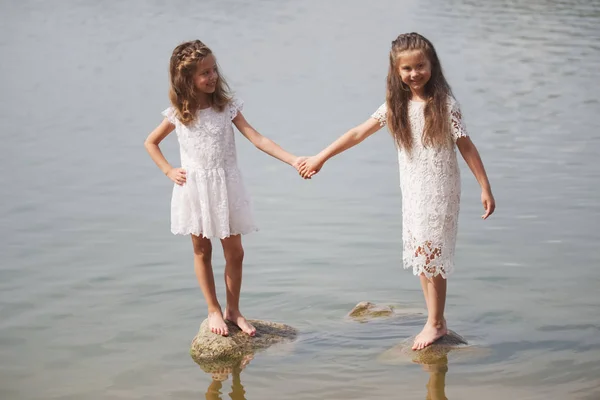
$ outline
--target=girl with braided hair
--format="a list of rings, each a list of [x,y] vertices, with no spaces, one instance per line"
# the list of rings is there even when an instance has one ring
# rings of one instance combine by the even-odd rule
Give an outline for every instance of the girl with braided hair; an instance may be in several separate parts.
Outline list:
[[[403,264],[405,268],[412,268],[414,275],[419,276],[428,311],[428,320],[413,344],[413,350],[419,350],[431,344],[448,332],[444,313],[446,294],[446,278],[454,271],[454,256],[460,200],[460,176],[455,147],[457,147],[482,188],[481,199],[485,212],[481,218],[485,219],[494,212],[495,202],[485,170],[477,149],[467,134],[460,109],[443,74],[441,65],[432,42],[415,32],[399,35],[392,43],[389,59],[386,102],[365,122],[351,129],[317,155],[306,160],[301,165],[299,174],[306,179],[317,173],[328,159],[354,146],[387,125],[394,138],[398,153],[402,202],[403,240]]]
[[[242,265],[244,253],[240,236],[256,230],[251,210],[250,198],[245,188],[237,162],[233,125],[260,150],[298,169],[302,159],[287,152],[271,140],[258,133],[246,120],[242,113],[243,101],[231,95],[227,84],[219,71],[215,57],[210,49],[199,40],[179,44],[174,50],[170,60],[170,107],[163,111],[164,120],[150,134],[145,142],[145,147],[153,160],[166,176],[174,182],[171,204],[171,230],[173,234],[191,235],[194,254],[194,269],[208,307],[208,321],[210,330],[216,334],[226,336],[229,332],[225,320],[229,320],[250,336],[255,336],[256,329],[240,314],[239,303],[242,279]],[[211,261],[212,249],[211,238],[220,239],[225,257],[225,280],[227,291],[227,303],[224,314],[217,298]],[[160,142],[175,130],[180,148],[181,168],[174,168],[164,157],[159,147]]]

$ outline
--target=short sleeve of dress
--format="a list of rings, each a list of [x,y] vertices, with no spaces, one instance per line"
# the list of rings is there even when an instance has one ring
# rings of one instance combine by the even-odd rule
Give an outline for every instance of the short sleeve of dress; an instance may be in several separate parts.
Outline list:
[[[450,110],[451,125],[452,135],[455,143],[459,138],[464,137],[468,137],[466,127],[462,115],[459,103],[455,99],[451,98],[449,106]]]
[[[237,98],[232,98],[228,106],[229,106],[229,110],[230,120],[232,120],[237,116],[238,112],[243,110],[244,103],[241,99]]]
[[[170,122],[175,125],[177,122],[178,121],[176,116],[175,109],[171,106],[163,111],[161,114]]]
[[[370,116],[375,119],[379,122],[379,123],[381,127],[385,126],[387,122],[387,105],[388,104],[384,103]]]

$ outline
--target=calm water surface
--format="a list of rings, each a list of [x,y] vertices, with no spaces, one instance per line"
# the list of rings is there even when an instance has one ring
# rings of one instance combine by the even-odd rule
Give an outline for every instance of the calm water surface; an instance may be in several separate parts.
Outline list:
[[[299,2],[285,1],[121,2],[2,0],[1,4],[0,67],[1,174],[0,357],[0,399],[186,399],[215,398],[256,399],[435,399],[445,395],[451,399],[600,399],[600,280],[599,133],[600,1],[583,1],[347,1]],[[169,234],[170,184],[148,158],[141,144],[167,105],[167,63],[172,48],[181,41],[200,37],[213,48],[232,87],[246,102],[245,115],[260,131],[297,154],[314,154],[354,124],[364,121],[383,101],[388,46],[398,33],[417,30],[435,42],[449,80],[462,106],[469,132],[481,152],[499,205],[492,219],[482,222],[478,186],[463,162],[463,199],[457,248],[457,271],[450,281],[447,312],[450,327],[487,351],[483,357],[449,360],[448,368],[378,361],[381,354],[420,330],[423,316],[358,324],[343,317],[360,300],[425,308],[417,279],[401,268],[401,207],[396,157],[390,137],[384,131],[330,162],[312,182],[299,180],[294,170],[264,155],[239,136],[238,153],[262,231],[244,238],[247,256],[242,304],[247,316],[289,323],[302,332],[295,343],[257,355],[245,369],[220,387],[188,355],[189,344],[205,314],[205,306],[193,274],[190,239]],[[163,145],[167,157],[176,164],[178,148],[174,136]],[[215,273],[222,275],[223,254],[215,252]]]

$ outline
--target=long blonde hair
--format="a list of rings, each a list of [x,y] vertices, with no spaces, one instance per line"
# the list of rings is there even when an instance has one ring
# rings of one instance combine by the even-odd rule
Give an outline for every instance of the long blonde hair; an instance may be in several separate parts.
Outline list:
[[[170,101],[175,110],[177,118],[184,124],[188,124],[194,120],[199,107],[198,100],[198,90],[194,84],[193,77],[201,61],[213,53],[200,39],[179,44],[173,51],[170,61],[170,84],[169,95]],[[222,112],[224,107],[231,99],[230,90],[228,85],[219,72],[215,91],[209,95],[210,106]]]
[[[408,104],[411,98],[411,92],[409,87],[403,83],[398,68],[398,60],[403,52],[414,50],[421,50],[431,63],[431,76],[425,87],[426,103],[424,109],[425,124],[421,140],[424,146],[441,147],[449,145],[451,136],[451,128],[448,110],[448,100],[452,93],[451,89],[443,74],[441,65],[433,44],[426,38],[417,33],[400,34],[393,42],[389,57],[390,61],[387,79],[387,91],[386,100],[388,112],[387,119],[389,128],[398,146],[409,152],[412,148],[413,141],[408,111]]]

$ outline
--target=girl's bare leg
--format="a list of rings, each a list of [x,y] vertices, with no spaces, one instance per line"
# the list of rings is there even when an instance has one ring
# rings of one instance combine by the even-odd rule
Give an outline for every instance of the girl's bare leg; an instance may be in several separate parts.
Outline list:
[[[419,277],[426,304],[427,309],[429,315],[430,309],[429,299],[428,292],[428,283],[429,283],[427,278],[425,274],[420,274]],[[415,342],[420,340],[421,333],[420,333],[415,337]]]
[[[212,267],[212,245],[209,239],[202,237],[191,235],[194,253],[194,268],[198,282],[203,294],[208,307],[208,312],[209,328],[213,333],[225,336],[228,336],[228,329],[223,317],[222,310],[217,298],[216,293],[214,278]]]
[[[430,307],[429,303],[428,290],[428,284],[429,282],[427,278],[424,274],[420,274],[422,275],[419,275],[420,281],[422,288],[427,308],[428,312],[429,312]]]
[[[223,247],[224,254],[226,262],[225,271],[225,279],[227,294],[227,303],[226,310],[224,315],[225,319],[230,321],[237,325],[241,330],[251,336],[255,336],[256,330],[250,323],[249,324],[239,310],[239,302],[241,289],[244,252],[241,240],[241,235],[235,235],[221,240]]]
[[[423,329],[415,339],[412,350],[420,350],[430,345],[447,333],[447,328],[444,313],[446,297],[447,281],[440,275],[428,279],[422,275],[420,277],[428,310],[428,319]]]

